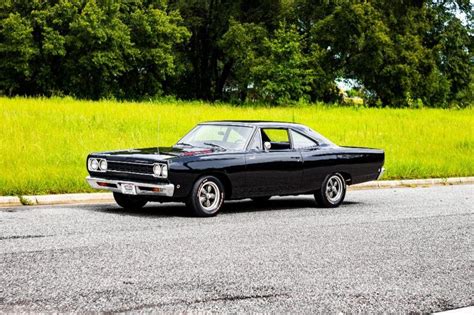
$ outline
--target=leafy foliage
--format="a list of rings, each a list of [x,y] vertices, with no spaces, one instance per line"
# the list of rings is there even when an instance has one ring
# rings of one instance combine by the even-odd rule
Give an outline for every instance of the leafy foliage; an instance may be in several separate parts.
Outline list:
[[[42,94],[46,95],[69,94],[79,97],[96,99],[106,97],[118,97],[135,98],[162,93],[162,82],[169,76],[176,75],[175,52],[176,46],[189,39],[189,33],[185,27],[181,25],[182,19],[176,11],[166,11],[166,7],[161,1],[145,1],[137,0],[124,2],[67,0],[46,2],[37,0],[29,2],[8,2],[1,7],[2,13],[11,12],[1,21],[0,36],[0,71],[5,77],[0,79],[0,90],[9,95],[16,94]]]
[[[0,4],[0,95],[66,95],[94,99],[105,98],[138,99],[167,95],[190,99],[219,100],[240,102],[253,101],[281,104],[302,100],[335,102],[340,101],[341,93],[334,82],[341,79],[350,79],[360,84],[367,105],[427,107],[467,106],[473,102],[474,58],[472,51],[474,40],[472,0],[416,0],[323,1],[301,0],[129,0],[125,1],[93,0],[16,1],[6,0]]]
[[[308,59],[302,52],[301,43],[302,37],[297,31],[295,27],[289,27],[285,24],[281,24],[271,39],[265,38],[263,43],[264,51],[262,55],[256,59],[254,64],[250,69],[258,98],[279,104],[289,103],[292,100],[298,100],[304,97],[311,89],[311,83],[313,79],[313,73],[312,69],[308,67]]]

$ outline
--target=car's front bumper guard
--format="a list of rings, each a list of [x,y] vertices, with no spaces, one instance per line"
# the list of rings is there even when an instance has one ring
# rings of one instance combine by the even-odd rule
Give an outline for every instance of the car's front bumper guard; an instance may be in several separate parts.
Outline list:
[[[92,177],[89,176],[85,178],[89,184],[92,188],[109,190],[115,192],[121,193],[122,191],[121,184],[132,184],[136,187],[136,191],[137,195],[161,196],[172,197],[174,193],[174,184],[153,184],[136,182],[117,180],[104,179],[100,178]]]

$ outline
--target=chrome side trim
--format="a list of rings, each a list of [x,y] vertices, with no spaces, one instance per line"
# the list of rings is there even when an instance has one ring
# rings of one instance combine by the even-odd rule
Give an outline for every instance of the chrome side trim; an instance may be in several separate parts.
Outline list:
[[[86,179],[88,183],[91,187],[96,189],[107,190],[120,193],[122,192],[121,187],[122,184],[132,184],[136,186],[137,195],[161,196],[172,197],[174,193],[174,188],[175,188],[173,184],[154,184],[144,183],[129,181],[104,179],[88,176],[87,175]],[[151,188],[149,189],[157,188],[161,190],[158,192],[142,189],[144,188]],[[117,187],[100,186],[99,183],[105,183],[109,185],[114,185]]]
[[[380,172],[377,178],[378,181],[382,176],[385,170],[385,169],[383,166],[380,170]]]

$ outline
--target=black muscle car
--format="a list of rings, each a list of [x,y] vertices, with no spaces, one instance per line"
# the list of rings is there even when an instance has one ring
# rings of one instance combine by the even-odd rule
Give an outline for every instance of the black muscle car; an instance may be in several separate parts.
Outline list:
[[[140,208],[150,201],[182,201],[198,216],[212,216],[218,213],[224,200],[250,198],[257,202],[264,202],[272,196],[281,195],[314,194],[317,204],[323,207],[337,207],[343,202],[346,192],[346,186],[378,179],[383,174],[384,150],[338,146],[306,126],[294,123],[253,121],[214,121],[199,124],[173,146],[94,153],[87,156],[88,182],[93,188],[111,190],[118,205],[127,208]]]

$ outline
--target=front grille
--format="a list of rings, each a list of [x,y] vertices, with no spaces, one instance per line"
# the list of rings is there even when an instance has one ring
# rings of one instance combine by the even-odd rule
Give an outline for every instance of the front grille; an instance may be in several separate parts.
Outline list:
[[[113,172],[126,173],[141,174],[153,176],[153,165],[151,164],[142,164],[136,163],[122,162],[118,162],[108,161],[108,171]]]

